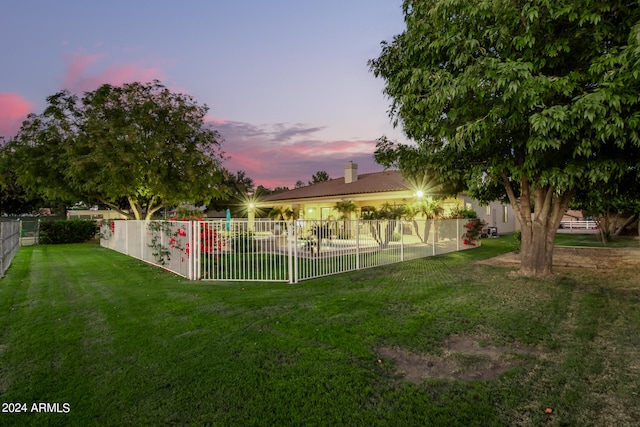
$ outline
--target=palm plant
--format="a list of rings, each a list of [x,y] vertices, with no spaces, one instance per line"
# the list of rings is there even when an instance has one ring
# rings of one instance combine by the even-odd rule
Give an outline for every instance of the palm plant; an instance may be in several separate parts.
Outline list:
[[[278,207],[280,206],[272,208],[268,215],[269,218],[273,220],[288,220],[293,219],[294,215],[294,211],[287,207],[288,208]]]
[[[340,218],[343,222],[344,237],[347,238],[350,234],[350,227],[348,227],[348,222],[351,218],[351,214],[357,211],[357,205],[351,200],[343,199],[335,204],[334,209],[340,214]]]
[[[442,214],[444,210],[439,201],[430,198],[425,200],[421,200],[411,205],[407,205],[407,212],[406,216],[413,222],[414,229],[417,235],[424,244],[429,240],[430,223],[428,220],[436,218]],[[418,224],[415,218],[417,215],[421,215],[425,220],[424,229],[421,237]]]

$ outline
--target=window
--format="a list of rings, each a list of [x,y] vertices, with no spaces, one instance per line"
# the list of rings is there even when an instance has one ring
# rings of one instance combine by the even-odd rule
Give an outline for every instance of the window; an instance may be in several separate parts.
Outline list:
[[[485,207],[485,215],[487,216],[491,216],[491,207],[492,206],[488,205],[486,206]]]
[[[503,206],[503,222],[506,223],[507,223],[509,219],[508,216],[508,208],[507,206]]]
[[[322,207],[321,210],[321,219],[324,220],[332,219],[332,212],[333,208],[329,207]]]

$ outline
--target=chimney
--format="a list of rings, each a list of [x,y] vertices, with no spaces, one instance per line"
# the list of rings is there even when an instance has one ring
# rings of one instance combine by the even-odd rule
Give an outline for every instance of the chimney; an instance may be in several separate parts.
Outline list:
[[[357,181],[358,177],[357,168],[358,170],[358,165],[354,163],[351,161],[345,165],[345,183],[351,183]]]

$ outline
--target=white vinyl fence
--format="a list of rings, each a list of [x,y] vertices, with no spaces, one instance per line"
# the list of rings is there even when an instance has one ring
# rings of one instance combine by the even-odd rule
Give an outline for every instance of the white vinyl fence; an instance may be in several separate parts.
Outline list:
[[[249,222],[245,220],[189,221],[132,221],[118,220],[104,222],[101,227],[101,245],[161,267],[191,280],[246,281],[285,281],[296,283],[301,280],[351,271],[472,248],[479,245],[479,241],[471,242],[465,237],[467,220],[463,219],[410,221],[392,220],[377,221],[361,220],[334,220],[328,221],[310,220]]]
[[[588,230],[595,230],[598,228],[596,222],[591,220],[576,220],[572,221],[561,221],[559,228],[561,229],[574,231],[573,230],[579,231]]]
[[[0,221],[0,277],[4,277],[5,273],[18,250],[20,245],[20,231],[21,229],[19,220],[10,220],[6,221]]]

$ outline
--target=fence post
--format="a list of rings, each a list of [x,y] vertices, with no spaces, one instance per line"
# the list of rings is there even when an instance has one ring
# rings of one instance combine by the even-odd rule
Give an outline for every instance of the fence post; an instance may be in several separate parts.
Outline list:
[[[433,218],[432,217],[431,222],[432,222],[431,227],[432,228],[431,233],[433,241],[432,246],[432,255],[436,256],[436,238],[437,238],[436,234],[437,234],[436,230],[435,219]]]
[[[287,239],[288,267],[289,283],[297,283],[296,271],[294,273],[294,261],[293,256],[294,258],[292,243],[293,235],[294,231],[294,227],[292,227],[292,223],[289,221],[287,224]]]
[[[404,221],[402,220],[400,220],[400,238],[401,236],[400,243],[400,261],[403,262],[404,260],[404,237],[403,239],[404,233]]]
[[[144,224],[143,223],[142,227],[138,226],[136,231],[140,241],[141,249],[141,259],[145,260],[147,259],[147,255],[145,254],[145,250],[147,247],[146,241],[147,237],[147,232],[149,228],[149,224],[148,222]]]
[[[459,222],[459,218],[456,218],[456,251],[460,251],[460,239],[461,241]]]
[[[129,226],[128,222],[125,222],[125,253],[126,255],[130,255],[129,246],[129,233],[128,226]]]
[[[197,280],[200,276],[199,272],[200,258],[200,249],[201,249],[199,244],[200,240],[199,232],[200,228],[200,221],[195,220],[190,222],[191,226],[190,233],[191,240],[190,238],[191,251],[193,255],[192,259],[189,265],[189,270],[188,274],[190,280]]]
[[[356,270],[360,270],[360,235],[359,231],[360,227],[360,220],[356,218]]]

